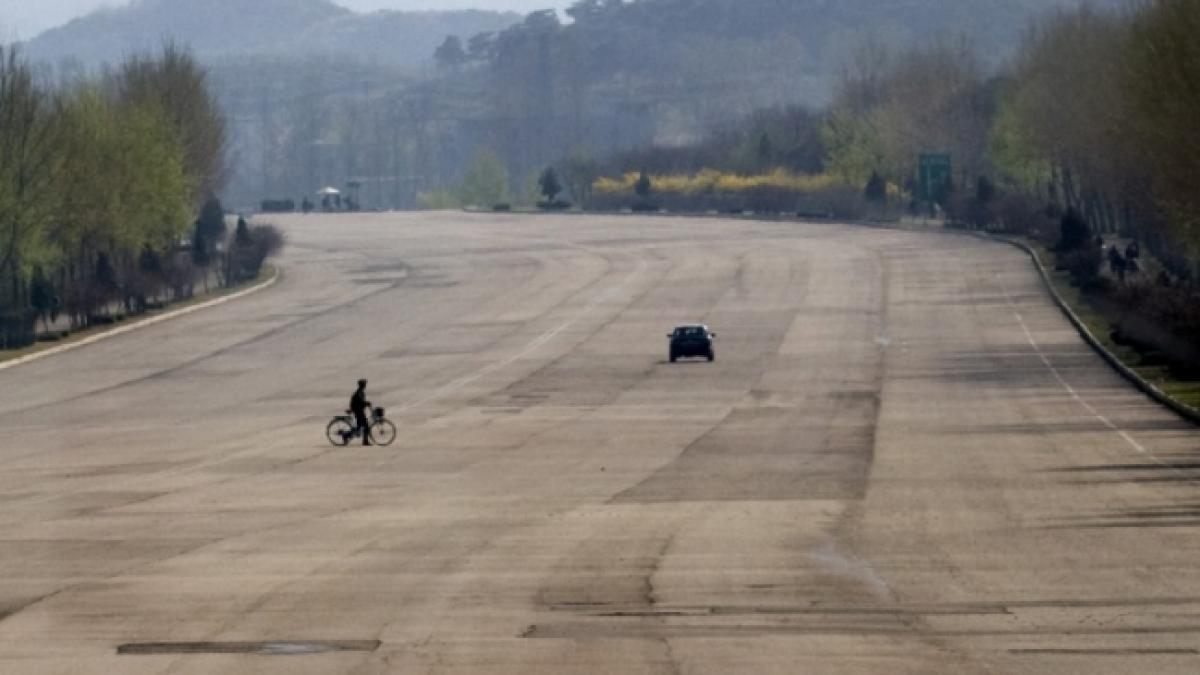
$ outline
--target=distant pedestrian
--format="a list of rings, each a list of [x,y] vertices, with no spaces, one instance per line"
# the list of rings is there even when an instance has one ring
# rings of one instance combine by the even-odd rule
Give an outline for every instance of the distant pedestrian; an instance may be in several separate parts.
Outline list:
[[[1108,248],[1108,256],[1111,272],[1123,283],[1125,280],[1128,264],[1127,259],[1121,254],[1116,245],[1114,245]]]
[[[237,222],[235,232],[235,242],[239,245],[248,245],[251,241],[251,237],[249,227],[247,221],[243,216],[239,216]]]

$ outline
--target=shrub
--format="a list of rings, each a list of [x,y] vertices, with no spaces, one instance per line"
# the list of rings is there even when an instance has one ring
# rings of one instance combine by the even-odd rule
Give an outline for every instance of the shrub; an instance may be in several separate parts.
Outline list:
[[[1025,235],[1049,245],[1053,245],[1057,224],[1055,219],[1047,215],[1046,210],[1027,196],[1016,193],[1004,193],[996,199],[992,209],[993,222],[1006,232]]]
[[[956,217],[977,228],[986,228],[992,224],[996,218],[994,206],[996,192],[994,184],[986,177],[982,176],[977,179],[975,194],[968,196],[964,194],[960,196],[956,195],[955,201],[961,210]]]
[[[195,231],[211,244],[215,244],[223,238],[226,232],[225,213],[220,201],[215,198],[209,198],[203,205],[199,216],[195,224]]]
[[[197,273],[192,261],[192,257],[188,251],[182,250],[174,252],[163,260],[163,275],[165,282],[171,291],[173,298],[177,300],[188,298],[192,296]]]
[[[634,210],[643,212],[656,210],[660,207],[679,212],[717,212],[741,214],[746,211],[765,213],[798,213],[858,220],[868,214],[862,189],[835,176],[826,174],[806,175],[779,169],[768,173],[753,175],[732,174],[706,169],[694,174],[647,175],[629,172],[618,178],[602,177],[594,181],[591,208],[616,210],[629,203],[629,199],[636,195],[639,182],[645,192],[647,181],[652,185],[653,201],[646,197],[636,198]],[[894,188],[898,196],[898,187],[886,186],[889,195]]]
[[[795,193],[782,189],[770,186],[755,186],[742,192],[740,203],[741,210],[762,213],[781,213],[796,210],[797,200]]]
[[[224,270],[225,284],[230,285],[257,278],[266,259],[280,251],[285,243],[285,238],[278,228],[268,223],[251,227],[246,225],[244,236],[236,237],[226,252]]]
[[[248,244],[251,240],[248,223],[244,218],[239,217],[235,229],[235,243],[242,245]]]
[[[35,325],[37,316],[32,312],[26,312],[14,310],[0,310],[0,349],[12,349],[24,347],[33,344],[36,340]]]
[[[1092,244],[1080,247],[1062,254],[1061,263],[1071,276],[1074,281],[1081,289],[1095,291],[1104,290],[1104,284],[1107,280],[1100,276],[1103,259],[1102,249],[1096,245]]]
[[[878,205],[886,204],[888,198],[887,189],[887,184],[878,172],[872,172],[864,190],[864,197],[867,202]]]
[[[545,203],[550,204],[558,203],[557,196],[562,190],[562,186],[557,174],[553,167],[547,167],[538,179],[538,185],[542,195],[546,197]]]
[[[1092,242],[1092,232],[1086,221],[1076,209],[1070,207],[1060,220],[1060,236],[1056,249],[1061,252],[1069,252],[1078,250],[1088,247]]]
[[[417,194],[417,201],[421,209],[436,210],[458,209],[467,205],[453,192],[441,190],[443,191],[421,192]]]
[[[634,186],[634,191],[636,195],[644,201],[648,199],[653,190],[653,183],[648,173],[642,172],[639,177]]]
[[[60,309],[60,300],[54,287],[45,274],[43,268],[39,265],[35,265],[31,282],[30,295],[30,306],[36,316],[48,323],[56,319]]]
[[[294,201],[289,199],[265,200],[261,202],[261,210],[265,213],[290,213],[296,211],[296,205]],[[305,212],[311,211],[311,205],[306,198],[304,201],[306,202]]]
[[[1173,366],[1193,374],[1200,370],[1200,290],[1188,285],[1165,286],[1145,279],[1128,282],[1114,290],[1113,296],[1124,311],[1116,337],[1135,346],[1141,351],[1156,351],[1165,354]]]

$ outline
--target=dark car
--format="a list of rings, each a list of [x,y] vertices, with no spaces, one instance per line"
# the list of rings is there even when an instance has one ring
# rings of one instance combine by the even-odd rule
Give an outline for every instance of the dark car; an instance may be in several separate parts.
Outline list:
[[[706,325],[684,325],[676,328],[668,336],[670,340],[669,355],[671,363],[683,357],[702,357],[711,362],[716,358],[713,343],[716,334],[710,331]]]

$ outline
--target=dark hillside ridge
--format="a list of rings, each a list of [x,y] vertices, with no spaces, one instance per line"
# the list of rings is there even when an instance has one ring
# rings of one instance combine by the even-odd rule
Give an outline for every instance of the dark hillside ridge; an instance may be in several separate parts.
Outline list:
[[[674,42],[701,40],[797,40],[812,60],[828,67],[865,39],[900,47],[939,40],[966,39],[976,48],[985,63],[996,64],[1012,55],[1034,18],[1056,9],[1079,6],[1083,0],[638,0],[621,5],[601,0],[585,0],[574,7],[575,31],[585,43],[593,42],[613,47],[611,55],[625,54],[627,59],[636,59],[657,49],[645,40],[655,38],[659,50]],[[1125,0],[1088,0],[1093,7],[1115,8],[1125,6]],[[640,44],[641,49],[625,49]]]
[[[102,9],[45,32],[23,45],[25,54],[35,60],[57,63],[73,59],[89,67],[118,62],[130,53],[156,51],[168,39],[189,47],[203,61],[252,55],[291,56],[330,54],[397,66],[416,66],[429,61],[436,46],[449,34],[469,35],[480,32],[502,30],[521,19],[519,14],[470,10],[450,12],[377,12],[361,15],[326,0],[140,0],[127,7]]]
[[[551,13],[534,13],[493,40],[470,40],[485,44],[461,75],[447,68],[447,80],[459,79],[464,90],[490,91],[491,120],[483,119],[475,128],[488,127],[491,137],[479,143],[496,147],[517,175],[531,174],[565,148],[582,148],[595,154],[649,145],[673,147],[690,144],[712,130],[744,118],[758,110],[797,105],[818,108],[831,102],[842,70],[864,46],[874,45],[898,51],[961,41],[977,52],[982,66],[994,68],[1012,57],[1035,20],[1056,9],[1076,8],[1083,0],[636,0],[579,0],[567,10],[574,22],[563,24]],[[1117,5],[1125,0],[1090,0],[1092,5]]]

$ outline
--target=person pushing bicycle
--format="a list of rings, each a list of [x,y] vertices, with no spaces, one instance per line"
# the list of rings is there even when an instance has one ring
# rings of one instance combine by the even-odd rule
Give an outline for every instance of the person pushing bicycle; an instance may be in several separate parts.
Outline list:
[[[362,445],[367,446],[372,445],[370,436],[369,423],[367,416],[367,412],[371,407],[371,402],[366,399],[366,388],[368,381],[365,379],[359,379],[357,385],[358,385],[350,400],[350,410],[355,418],[357,427],[353,433],[362,435]]]
[[[363,379],[358,381],[358,386],[351,398],[349,408],[345,414],[335,416],[326,427],[326,437],[334,446],[346,446],[353,437],[361,435],[365,446],[389,446],[396,440],[397,432],[395,424],[386,418],[384,408],[374,406],[366,397],[367,380]]]

